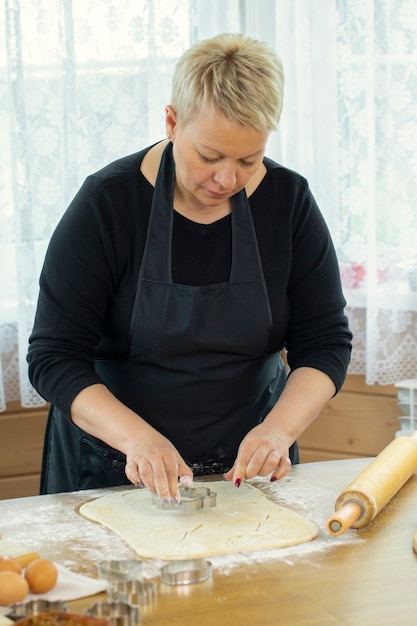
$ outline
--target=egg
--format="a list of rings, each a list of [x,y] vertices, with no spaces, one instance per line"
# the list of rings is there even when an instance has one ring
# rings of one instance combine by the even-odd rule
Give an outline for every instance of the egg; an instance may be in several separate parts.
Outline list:
[[[18,602],[20,602],[25,598],[29,591],[29,586],[27,581],[18,573],[11,571],[2,571],[0,574],[0,605],[6,606]]]
[[[29,563],[25,571],[25,578],[29,586],[31,592],[37,594],[44,593],[52,589],[56,584],[58,576],[58,572],[56,567],[53,562],[47,559],[38,558]]]
[[[19,562],[13,558],[11,557],[6,556],[2,556],[1,558],[0,556],[0,572],[3,571],[12,571],[17,573],[20,574],[22,568]]]

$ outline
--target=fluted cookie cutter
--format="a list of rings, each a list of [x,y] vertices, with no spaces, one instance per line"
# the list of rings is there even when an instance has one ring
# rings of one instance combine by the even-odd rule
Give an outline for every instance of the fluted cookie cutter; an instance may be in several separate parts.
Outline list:
[[[156,494],[152,494],[152,501],[158,509],[169,510],[175,510],[173,509],[191,511],[206,508],[212,508],[216,506],[216,502],[217,494],[206,487],[191,487],[183,485],[179,485],[179,494],[181,499],[180,501],[172,500],[166,500],[157,496]]]
[[[98,576],[110,582],[113,581],[124,580],[141,579],[142,577],[143,561],[139,559],[124,559],[120,560],[108,560],[99,562],[98,567]]]
[[[67,606],[65,601],[51,601],[39,599],[33,600],[26,603],[15,603],[10,606],[10,611],[7,616],[14,621],[37,615],[41,613],[50,612],[64,613],[67,612]]]
[[[117,601],[126,602],[133,606],[139,606],[149,604],[157,600],[157,587],[156,583],[148,581],[132,580],[128,580],[126,581],[115,581],[111,583],[107,590],[107,597],[108,601]]]
[[[141,619],[140,614],[140,610],[138,606],[133,606],[125,602],[118,602],[99,602],[94,604],[84,612],[84,615],[96,618],[105,618],[113,626],[135,626],[140,623]]]
[[[160,575],[161,583],[172,585],[184,585],[202,582],[208,579],[212,576],[212,566],[211,562],[204,559],[190,559],[186,560],[178,560],[170,562],[161,568]]]

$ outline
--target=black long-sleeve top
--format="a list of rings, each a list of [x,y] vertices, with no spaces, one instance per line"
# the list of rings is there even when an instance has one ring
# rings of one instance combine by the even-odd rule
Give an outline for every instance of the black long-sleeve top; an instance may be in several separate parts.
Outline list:
[[[119,357],[127,354],[129,346],[129,327],[139,270],[145,241],[153,188],[140,171],[140,164],[148,148],[113,163],[87,178],[62,218],[51,239],[40,278],[39,301],[28,353],[30,380],[39,393],[68,416],[73,399],[84,387],[102,382],[94,368],[94,357]],[[272,354],[286,347],[290,370],[306,366],[325,372],[339,390],[345,378],[351,350],[351,336],[344,310],[345,302],[342,292],[336,254],[326,225],[304,177],[266,158],[267,174],[249,199],[273,320],[268,352]],[[174,283],[200,285],[226,282],[230,271],[232,239],[230,215],[208,225],[197,224],[174,212],[172,267]]]

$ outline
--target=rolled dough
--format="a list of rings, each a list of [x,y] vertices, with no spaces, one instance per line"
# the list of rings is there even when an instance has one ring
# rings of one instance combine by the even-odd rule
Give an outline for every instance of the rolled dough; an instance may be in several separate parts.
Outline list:
[[[146,489],[138,490],[131,489],[112,493],[85,503],[79,509],[80,513],[87,518],[105,525],[125,540],[141,557],[168,560],[192,558],[201,558],[235,552],[256,551],[285,547],[313,540],[319,532],[317,526],[290,509],[284,508],[272,502],[257,488],[244,482],[238,489],[229,481],[202,483],[217,494],[216,507],[201,509],[197,511],[161,510],[153,504],[150,492]]]

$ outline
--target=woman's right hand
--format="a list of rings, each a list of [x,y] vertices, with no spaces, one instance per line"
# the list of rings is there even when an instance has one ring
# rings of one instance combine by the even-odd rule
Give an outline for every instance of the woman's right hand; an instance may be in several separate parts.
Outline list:
[[[133,484],[146,487],[164,501],[169,501],[173,499],[179,499],[178,478],[187,475],[192,481],[193,475],[192,470],[188,467],[183,459],[172,443],[157,431],[148,425],[139,440],[133,440],[126,451],[126,463],[125,472],[127,477]]]
[[[193,476],[192,470],[188,467],[173,444],[138,415],[124,405],[102,384],[94,384],[82,390],[74,399],[71,409],[71,420],[80,428],[103,441],[126,455],[126,463],[125,472],[127,477],[133,484],[146,486],[152,493],[157,494],[160,498],[167,499],[178,497],[178,477],[187,476],[192,480]]]

